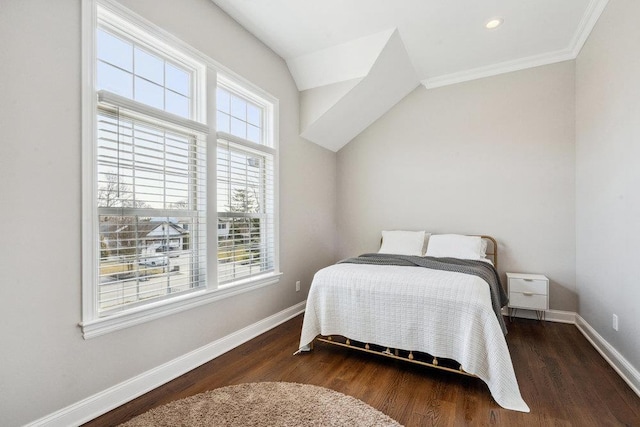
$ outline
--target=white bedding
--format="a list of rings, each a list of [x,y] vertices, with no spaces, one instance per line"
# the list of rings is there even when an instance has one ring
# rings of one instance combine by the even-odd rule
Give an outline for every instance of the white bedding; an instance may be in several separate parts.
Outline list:
[[[476,375],[487,384],[496,402],[504,408],[526,412],[530,412],[520,393],[506,342],[491,304],[489,286],[485,281],[475,276],[416,267],[345,264],[337,264],[318,271],[314,277],[307,301],[299,348],[307,348],[317,335],[341,335],[357,341],[379,344],[386,347],[425,352],[438,357],[453,359],[460,363],[465,371]]]

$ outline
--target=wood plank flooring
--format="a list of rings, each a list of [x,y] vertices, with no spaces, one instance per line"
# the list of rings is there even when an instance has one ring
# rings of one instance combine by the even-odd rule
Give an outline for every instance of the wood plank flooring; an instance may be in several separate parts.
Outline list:
[[[303,316],[299,316],[204,365],[90,422],[85,426],[113,426],[164,403],[223,386],[247,382],[274,381],[299,382],[327,387],[357,398],[385,413],[406,426],[451,426],[474,425],[520,426],[640,426],[640,399],[585,339],[574,325],[518,319],[508,324],[509,332],[507,339],[522,395],[532,411],[527,414],[503,409],[494,402],[485,384],[480,380],[319,343],[312,352],[296,356],[291,355],[297,349]]]

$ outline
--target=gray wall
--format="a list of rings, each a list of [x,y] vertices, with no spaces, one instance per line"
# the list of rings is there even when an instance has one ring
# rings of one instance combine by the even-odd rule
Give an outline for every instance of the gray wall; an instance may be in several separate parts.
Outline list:
[[[579,297],[579,314],[605,339],[623,355],[636,369],[640,369],[640,290],[637,266],[640,260],[640,57],[637,52],[640,35],[640,2],[625,0],[611,0],[577,59],[576,70],[577,195],[576,200],[577,259],[576,268]],[[612,316],[615,312],[619,317],[619,332],[612,330]]]
[[[500,271],[540,273],[550,277],[550,305],[552,309],[575,311],[577,307],[575,280],[575,123],[574,62],[555,64],[431,90],[420,87],[400,102],[384,116],[338,152],[338,205],[339,255],[345,257],[379,249],[381,229],[421,229],[435,233],[489,234],[499,239]]]
[[[86,341],[77,326],[81,318],[81,136],[80,86],[81,66],[81,1],[75,0],[3,0],[0,9],[0,146],[0,223],[3,228],[0,255],[0,425],[13,426],[30,422],[139,374],[302,301],[315,271],[335,260],[336,154],[298,138],[298,92],[284,61],[218,9],[210,0],[173,1],[169,0],[127,0],[122,3],[197,48],[280,99],[280,244],[282,283]],[[302,280],[303,292],[295,293],[295,280]]]
[[[640,30],[634,17],[640,16],[640,4],[626,0],[611,0],[576,62],[566,62],[432,90],[419,87],[336,155],[298,137],[298,93],[283,61],[224,14],[209,0],[184,0],[178,8],[172,0],[122,0],[124,4],[280,98],[281,167],[280,198],[282,284],[216,302],[189,311],[85,341],[77,328],[81,312],[81,237],[80,2],[76,0],[3,0],[0,9],[0,122],[0,218],[4,242],[0,250],[0,424],[10,426],[32,421],[166,362],[303,300],[314,272],[338,258],[378,249],[381,229],[424,229],[430,231],[493,234],[500,241],[501,271],[541,272],[551,278],[551,308],[577,312],[636,367],[640,366],[640,291],[632,268],[640,257],[640,143],[640,58],[634,54]],[[620,317],[620,332],[611,330],[611,313]],[[294,293],[294,280],[303,280],[303,292]]]

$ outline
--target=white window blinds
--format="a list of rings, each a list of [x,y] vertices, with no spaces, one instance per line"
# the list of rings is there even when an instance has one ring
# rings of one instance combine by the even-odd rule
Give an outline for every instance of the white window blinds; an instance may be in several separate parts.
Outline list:
[[[126,106],[117,105],[119,97],[104,95],[98,109],[96,158],[99,249],[99,280],[97,296],[97,312],[102,315],[145,303],[192,291],[205,285],[204,267],[206,254],[205,235],[206,190],[204,186],[204,173],[206,166],[204,135],[197,130],[178,125],[172,122],[189,122],[169,117],[165,121],[158,119],[166,112],[154,111],[129,99]],[[144,114],[148,110],[154,114]]]
[[[219,133],[217,152],[217,195],[218,217],[218,280],[221,285],[242,279],[274,271],[274,248],[275,244],[274,227],[274,159],[272,153],[249,147],[238,142],[231,142],[229,135],[225,138]]]

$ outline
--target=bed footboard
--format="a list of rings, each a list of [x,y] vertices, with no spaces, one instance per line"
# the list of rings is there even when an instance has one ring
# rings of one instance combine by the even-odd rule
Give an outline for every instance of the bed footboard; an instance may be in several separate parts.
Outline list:
[[[399,349],[393,349],[375,344],[358,342],[342,336],[336,335],[323,336],[319,335],[315,340],[321,342],[364,352],[411,363],[472,377],[477,378],[477,376],[464,371],[463,367],[456,360],[439,358],[425,353]],[[313,341],[310,346],[313,350]]]

